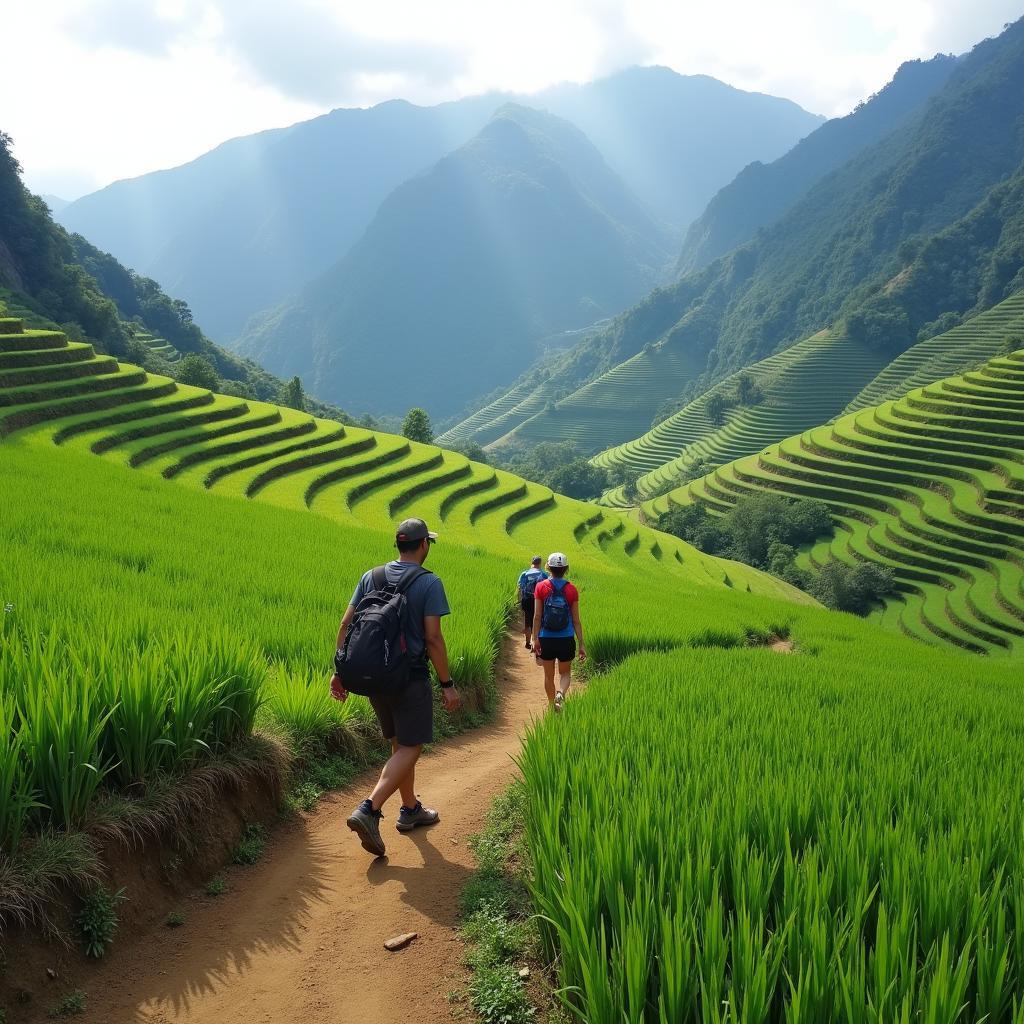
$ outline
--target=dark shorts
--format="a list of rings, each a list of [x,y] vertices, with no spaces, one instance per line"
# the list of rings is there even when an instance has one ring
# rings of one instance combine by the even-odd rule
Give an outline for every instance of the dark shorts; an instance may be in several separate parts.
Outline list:
[[[571,662],[576,656],[576,641],[574,637],[545,637],[540,639],[541,655],[541,660],[548,661]]]
[[[532,597],[522,598],[521,606],[524,616],[524,627],[532,629],[535,611],[535,599]]]
[[[434,737],[433,724],[433,695],[430,679],[429,675],[414,677],[404,690],[394,695],[369,698],[378,720],[384,739],[395,740],[402,746],[416,746],[433,742]]]

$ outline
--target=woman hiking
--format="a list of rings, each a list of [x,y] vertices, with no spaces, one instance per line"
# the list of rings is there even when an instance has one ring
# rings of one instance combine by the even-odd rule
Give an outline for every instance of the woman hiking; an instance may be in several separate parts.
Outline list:
[[[571,683],[572,660],[577,654],[581,663],[586,660],[583,632],[579,614],[579,594],[577,588],[565,578],[568,570],[568,561],[565,553],[553,552],[546,562],[552,578],[540,582],[535,586],[534,648],[537,659],[543,663],[545,688],[550,708],[557,712],[561,710]],[[559,680],[556,688],[554,676],[556,661],[558,666]]]

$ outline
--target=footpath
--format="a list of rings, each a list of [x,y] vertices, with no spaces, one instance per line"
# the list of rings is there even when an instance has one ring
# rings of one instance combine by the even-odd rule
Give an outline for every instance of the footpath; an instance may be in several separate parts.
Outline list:
[[[98,1024],[247,1024],[293,1022],[301,1024],[362,1024],[409,1019],[425,1024],[453,1020],[447,993],[464,986],[463,947],[457,933],[460,891],[474,868],[467,838],[480,830],[487,808],[515,774],[514,758],[525,726],[546,708],[541,671],[517,634],[508,635],[498,669],[499,710],[493,723],[443,743],[421,760],[416,783],[425,803],[440,810],[440,824],[404,836],[393,828],[400,801],[396,796],[386,807],[381,830],[388,856],[374,861],[343,823],[351,808],[369,792],[377,772],[367,773],[348,789],[324,798],[315,810],[277,828],[261,861],[238,877],[244,881],[220,897],[190,902],[184,927],[143,936],[129,954],[102,961],[85,981],[89,1007],[81,1019]],[[418,939],[397,954],[385,951],[384,940],[403,932],[418,932]]]

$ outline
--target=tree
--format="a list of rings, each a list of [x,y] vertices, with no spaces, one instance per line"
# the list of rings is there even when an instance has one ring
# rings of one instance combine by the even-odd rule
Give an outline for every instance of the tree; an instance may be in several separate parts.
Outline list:
[[[894,577],[890,569],[871,563],[861,563],[855,566],[845,565],[835,560],[825,564],[813,578],[808,587],[809,592],[826,607],[862,615],[870,610],[872,603],[879,601],[895,590]]]
[[[725,398],[721,393],[716,391],[711,394],[708,398],[705,405],[705,410],[712,423],[716,425],[722,425],[728,404]]]
[[[572,462],[559,467],[550,473],[545,481],[552,489],[569,497],[585,500],[599,497],[608,486],[608,475],[606,470],[592,465],[586,459],[578,458]]]
[[[740,405],[749,406],[758,405],[765,397],[758,381],[746,373],[741,373],[736,380],[736,397]]]
[[[483,464],[488,464],[488,455],[484,448],[476,441],[468,441],[452,449],[464,455],[471,460]]]
[[[422,408],[411,408],[403,421],[402,435],[411,440],[423,443],[431,443],[434,437],[432,428],[428,414]]]
[[[190,353],[184,356],[178,365],[177,374],[178,381],[184,384],[216,391],[220,384],[220,379],[214,367],[205,357]]]
[[[300,377],[296,375],[283,385],[280,391],[278,399],[278,403],[301,412],[305,411],[305,398],[304,391]]]

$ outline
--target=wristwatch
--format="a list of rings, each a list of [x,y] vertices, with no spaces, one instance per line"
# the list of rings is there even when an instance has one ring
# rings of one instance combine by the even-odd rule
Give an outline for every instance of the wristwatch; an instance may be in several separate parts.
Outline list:
[[[455,685],[454,680],[450,679],[447,681],[439,681],[439,686],[443,689],[447,689],[452,687]]]

